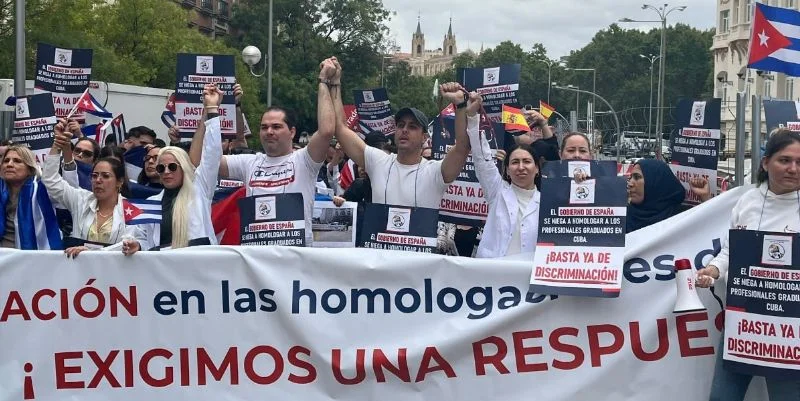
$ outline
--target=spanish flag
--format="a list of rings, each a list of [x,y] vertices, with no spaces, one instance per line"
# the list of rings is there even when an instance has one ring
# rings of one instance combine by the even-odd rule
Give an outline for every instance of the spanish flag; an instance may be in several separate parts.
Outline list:
[[[555,108],[552,106],[540,100],[540,108],[539,112],[547,119],[555,112]]]
[[[511,107],[503,104],[502,109],[502,121],[505,125],[506,130],[511,131],[530,131],[530,129],[521,110],[516,108]]]

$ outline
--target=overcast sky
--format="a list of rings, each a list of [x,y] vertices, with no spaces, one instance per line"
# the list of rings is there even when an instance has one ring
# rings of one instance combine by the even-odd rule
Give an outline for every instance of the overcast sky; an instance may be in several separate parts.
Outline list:
[[[411,37],[416,28],[418,12],[421,17],[421,25],[428,50],[442,47],[443,36],[447,31],[449,17],[453,16],[453,28],[459,52],[470,48],[477,51],[483,42],[485,47],[492,47],[506,40],[521,44],[524,50],[529,51],[533,43],[543,43],[550,58],[557,58],[568,54],[572,50],[577,50],[588,44],[596,32],[625,17],[642,20],[654,20],[659,18],[653,10],[641,10],[642,0],[383,0],[385,7],[396,13],[388,24],[392,35],[404,52],[410,52]],[[715,27],[716,0],[684,0],[680,2],[670,3],[670,7],[680,5],[688,5],[684,12],[675,11],[668,16],[669,25],[679,22],[703,29]],[[660,24],[621,23],[620,25],[647,29]]]

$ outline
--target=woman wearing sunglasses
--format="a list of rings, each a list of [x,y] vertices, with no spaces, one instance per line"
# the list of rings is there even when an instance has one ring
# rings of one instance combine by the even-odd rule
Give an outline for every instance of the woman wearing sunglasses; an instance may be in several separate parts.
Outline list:
[[[138,225],[133,239],[124,239],[121,249],[125,255],[131,255],[140,250],[179,248],[196,245],[218,244],[211,221],[211,204],[217,180],[219,166],[222,156],[220,120],[218,110],[223,95],[215,85],[206,85],[204,89],[203,103],[207,118],[205,122],[206,133],[203,139],[203,151],[200,163],[196,169],[192,164],[187,152],[176,146],[167,146],[158,151],[155,168],[164,188],[162,192],[147,199],[160,201],[162,208],[162,220],[160,224],[146,224]]]
[[[42,180],[51,199],[71,212],[73,219],[72,238],[91,244],[113,244],[119,242],[126,236],[132,236],[134,228],[126,226],[122,206],[122,197],[126,195],[127,190],[124,166],[117,160],[110,158],[102,158],[94,163],[91,176],[92,191],[89,191],[69,184],[59,174],[60,160],[59,153],[63,154],[65,164],[72,164],[73,158],[70,141],[72,134],[66,130],[66,121],[62,119],[54,128],[55,135],[54,142],[48,157],[44,160]],[[67,247],[65,251],[68,257],[73,257],[90,248],[85,245]]]

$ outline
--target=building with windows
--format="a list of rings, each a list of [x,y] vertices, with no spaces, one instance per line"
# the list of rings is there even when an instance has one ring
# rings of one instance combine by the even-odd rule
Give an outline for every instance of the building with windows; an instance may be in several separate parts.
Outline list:
[[[195,11],[195,16],[193,20],[189,21],[189,26],[198,28],[201,32],[214,38],[230,34],[229,22],[231,17],[231,12],[232,6],[238,2],[238,0],[172,0],[187,9]]]
[[[416,30],[412,36],[411,55],[399,53],[395,54],[394,61],[406,61],[411,69],[412,75],[423,76],[432,76],[438,73],[446,70],[452,67],[454,58],[459,55],[455,36],[452,30],[452,18],[450,22],[447,33],[444,35],[442,46],[433,50],[426,49],[426,41],[425,36],[422,31],[420,22],[418,17],[418,24]]]
[[[732,154],[735,147],[736,92],[745,92],[747,100],[746,129],[748,148],[750,141],[752,95],[761,95],[765,98],[800,100],[796,79],[781,73],[751,70],[746,68],[748,55],[751,23],[755,0],[717,0],[717,28],[711,49],[714,60],[714,78],[715,96],[722,99],[721,132],[726,135],[726,151]],[[796,9],[800,6],[800,0],[763,0],[762,3],[773,6]],[[767,130],[762,113],[762,135]]]

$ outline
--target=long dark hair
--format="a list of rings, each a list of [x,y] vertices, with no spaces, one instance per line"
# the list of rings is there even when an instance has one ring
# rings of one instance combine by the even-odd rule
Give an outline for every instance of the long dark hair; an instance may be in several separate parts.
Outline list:
[[[766,145],[762,161],[759,165],[759,168],[757,177],[757,181],[759,185],[767,181],[768,179],[768,173],[763,166],[763,162],[790,145],[794,143],[800,143],[800,133],[789,131],[781,131],[776,132],[771,135]]]
[[[531,155],[538,170],[537,174],[534,179],[534,183],[537,190],[540,190],[541,178],[541,165],[540,158],[534,148],[528,145],[516,145],[508,152],[503,162],[503,177],[507,182],[511,183],[510,177],[507,173],[512,153],[516,150],[523,150],[527,152]]]
[[[98,160],[93,164],[92,171],[94,172],[95,167],[101,162],[105,162],[111,165],[112,171],[114,175],[117,180],[122,182],[120,189],[120,193],[122,196],[127,198],[130,197],[130,193],[127,182],[128,180],[126,173],[125,164],[113,157],[103,157]]]

